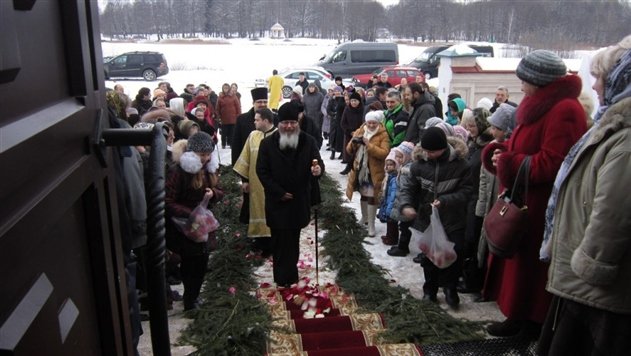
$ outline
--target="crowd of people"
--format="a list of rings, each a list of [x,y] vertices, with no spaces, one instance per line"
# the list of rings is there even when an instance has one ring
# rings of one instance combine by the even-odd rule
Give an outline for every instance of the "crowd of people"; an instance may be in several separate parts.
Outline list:
[[[385,77],[373,78],[368,88],[345,87],[339,77],[328,89],[301,77],[288,102],[282,103],[282,78],[274,72],[267,87],[251,90],[252,109],[242,113],[241,96],[236,85],[224,84],[218,95],[205,85],[188,84],[178,96],[166,81],[153,90],[142,87],[132,102],[117,86],[107,96],[111,116],[132,127],[148,128],[160,121],[169,129],[166,195],[167,246],[172,257],[169,279],[184,282],[184,310],[198,308],[198,298],[215,234],[200,242],[192,240],[177,226],[172,218],[187,218],[202,200],[210,210],[222,197],[217,145],[232,149],[231,167],[241,180],[243,203],[239,220],[247,226],[253,252],[274,259],[274,283],[283,288],[298,282],[299,233],[311,220],[311,207],[321,202],[318,180],[326,168],[319,152],[325,143],[331,160],[341,159],[346,165],[341,174],[347,176],[346,197],[360,196],[361,223],[366,225],[369,239],[375,236],[377,219],[387,227],[381,240],[392,258],[407,257],[413,231],[426,232],[434,210],[438,213],[447,239],[455,245],[456,261],[445,268],[423,253],[412,258],[424,269],[423,301],[438,303],[437,293],[441,287],[448,307],[456,309],[460,303],[459,293],[475,293],[475,301],[496,301],[506,320],[486,327],[489,335],[500,337],[523,335],[537,339],[540,355],[623,355],[631,346],[631,289],[625,279],[631,276],[629,194],[621,194],[627,177],[631,178],[631,36],[595,55],[591,68],[599,107],[593,117],[585,86],[577,75],[569,74],[563,60],[550,50],[534,50],[523,57],[516,70],[524,97],[520,104],[510,101],[507,87],[498,84],[495,99],[484,98],[473,105],[456,93],[449,94],[445,114],[435,88],[429,87],[423,77],[392,87]],[[515,187],[511,197],[528,207],[528,227],[513,257],[500,257],[489,250],[486,237],[492,226],[483,222],[500,193]],[[529,164],[528,184],[514,185],[524,160]],[[141,162],[151,147],[133,147]]]

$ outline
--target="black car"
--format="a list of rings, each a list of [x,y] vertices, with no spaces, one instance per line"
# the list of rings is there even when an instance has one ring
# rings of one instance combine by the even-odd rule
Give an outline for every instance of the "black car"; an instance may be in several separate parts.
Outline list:
[[[166,75],[169,71],[166,59],[162,53],[156,52],[130,52],[112,57],[105,57],[104,62],[105,79],[112,77],[141,77],[148,81],[152,81],[161,76]]]

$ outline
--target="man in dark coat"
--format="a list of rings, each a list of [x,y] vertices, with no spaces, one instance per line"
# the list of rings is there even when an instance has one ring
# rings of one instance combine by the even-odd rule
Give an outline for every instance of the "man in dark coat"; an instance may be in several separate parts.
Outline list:
[[[300,130],[298,120],[299,112],[296,106],[291,103],[286,103],[279,108],[279,120],[278,131],[264,139],[260,144],[256,170],[265,191],[265,209],[266,221],[271,231],[274,264],[273,269],[274,281],[278,286],[287,287],[298,281],[299,238],[301,229],[308,225],[311,216],[310,207],[320,202],[318,179],[324,171],[324,164],[320,156],[315,139]]]
[[[411,83],[409,86],[413,99],[412,103],[413,109],[406,133],[405,140],[415,144],[418,143],[425,129],[425,124],[428,119],[436,116],[434,104],[435,101],[433,96],[418,83]]]
[[[517,104],[513,102],[508,100],[509,99],[509,95],[508,88],[505,86],[499,86],[496,90],[496,94],[495,99],[493,105],[489,110],[493,114],[501,104],[504,103],[508,104],[514,107],[517,107]]]
[[[250,133],[255,130],[254,120],[255,112],[260,109],[267,108],[268,99],[267,88],[256,88],[251,90],[251,92],[253,103],[253,107],[247,112],[242,114],[237,117],[231,142],[231,159],[233,167],[239,157],[247,139]]]

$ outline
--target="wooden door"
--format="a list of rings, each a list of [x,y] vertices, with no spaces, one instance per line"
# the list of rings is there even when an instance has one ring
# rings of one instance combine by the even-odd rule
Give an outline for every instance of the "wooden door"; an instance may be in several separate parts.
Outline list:
[[[0,8],[0,355],[123,355],[132,353],[126,299],[126,291],[118,225],[112,165],[104,169],[91,145],[97,119],[104,107],[104,87],[97,2],[86,0],[1,0]]]

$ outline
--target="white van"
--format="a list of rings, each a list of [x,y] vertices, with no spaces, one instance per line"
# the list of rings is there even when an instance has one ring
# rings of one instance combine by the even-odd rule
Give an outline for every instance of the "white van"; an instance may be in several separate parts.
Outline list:
[[[327,55],[321,58],[317,65],[323,67],[335,76],[340,76],[343,78],[347,78],[357,74],[371,73],[377,69],[386,66],[399,64],[398,47],[396,43],[367,42],[359,41],[340,44]]]

